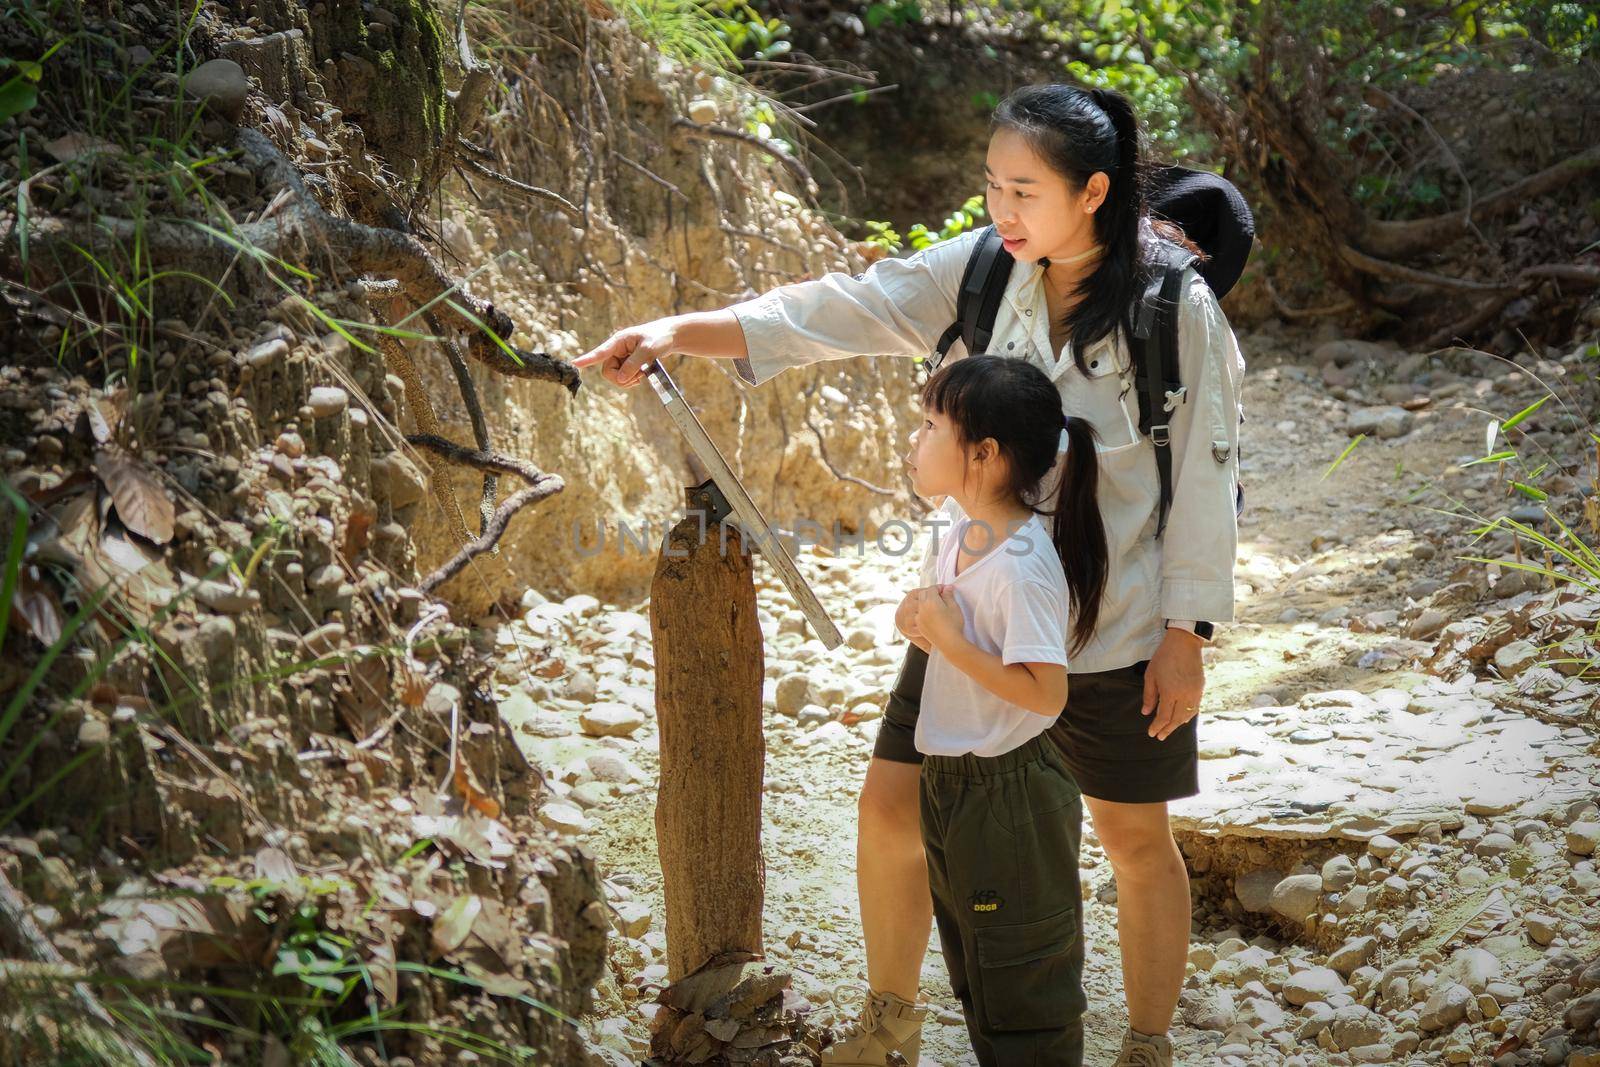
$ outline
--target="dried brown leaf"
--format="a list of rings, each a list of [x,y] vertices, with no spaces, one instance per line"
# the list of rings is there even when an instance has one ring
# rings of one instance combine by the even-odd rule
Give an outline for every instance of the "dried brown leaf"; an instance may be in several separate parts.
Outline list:
[[[398,981],[395,949],[391,941],[386,939],[372,946],[368,962],[368,966],[374,990],[385,1003],[392,1006],[398,1001]]]
[[[501,812],[501,805],[485,791],[479,783],[469,765],[463,760],[458,760],[453,778],[456,789],[468,806],[491,819],[498,818]]]
[[[254,857],[255,872],[257,877],[291,887],[299,885],[299,872],[292,860],[280,849],[268,846],[259,850]]]
[[[137,459],[116,449],[98,449],[95,455],[95,469],[110,494],[119,518],[131,531],[158,544],[170,543],[174,533],[175,515],[174,505],[157,477]]]
[[[12,596],[12,618],[16,626],[29,632],[45,646],[50,646],[60,638],[62,630],[62,609],[52,584],[41,576],[36,566],[28,565],[21,568]]]
[[[431,939],[436,956],[444,956],[458,949],[471,933],[473,924],[482,910],[482,901],[476,894],[465,894],[456,898],[433,923]]]

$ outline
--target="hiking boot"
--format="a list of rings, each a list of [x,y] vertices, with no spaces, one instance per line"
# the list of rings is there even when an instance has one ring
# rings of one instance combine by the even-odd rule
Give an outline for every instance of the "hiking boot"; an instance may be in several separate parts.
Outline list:
[[[1120,1052],[1112,1067],[1173,1067],[1172,1044],[1166,1035],[1148,1035],[1129,1029],[1125,1034]]]
[[[870,989],[860,1018],[839,1028],[834,1042],[822,1050],[820,1063],[825,1067],[885,1067],[892,1062],[890,1056],[895,1053],[910,1067],[917,1067],[920,1051],[922,1024],[928,1013],[927,1007],[914,1005],[891,993],[879,993]]]

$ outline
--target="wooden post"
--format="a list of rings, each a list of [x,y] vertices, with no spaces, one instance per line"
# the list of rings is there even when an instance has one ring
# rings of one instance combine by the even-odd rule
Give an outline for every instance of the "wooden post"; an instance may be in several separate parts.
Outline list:
[[[655,819],[665,901],[668,980],[673,983],[692,974],[717,957],[762,955],[763,866],[760,842],[764,747],[762,724],[763,640],[757,616],[752,559],[745,553],[737,526],[727,526],[724,540],[703,495],[688,491],[690,514],[670,531],[653,577],[650,614],[656,671],[656,702],[660,748],[660,780]]]

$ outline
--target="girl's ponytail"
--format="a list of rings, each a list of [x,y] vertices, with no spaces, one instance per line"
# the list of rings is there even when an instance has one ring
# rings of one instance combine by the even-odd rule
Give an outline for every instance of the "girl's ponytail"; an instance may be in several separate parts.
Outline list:
[[[1054,511],[1053,540],[1062,561],[1075,620],[1068,650],[1069,656],[1077,654],[1094,633],[1109,569],[1107,537],[1097,499],[1098,465],[1093,426],[1081,417],[1064,416],[1066,456],[1057,491]]]

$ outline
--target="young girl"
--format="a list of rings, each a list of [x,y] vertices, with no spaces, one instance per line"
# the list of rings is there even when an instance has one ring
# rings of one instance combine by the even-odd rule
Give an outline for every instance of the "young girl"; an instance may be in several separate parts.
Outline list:
[[[1083,1052],[1082,921],[1077,859],[1082,811],[1079,788],[1047,731],[1068,701],[1068,658],[1093,634],[1108,570],[1107,541],[1096,499],[1097,466],[1093,432],[1085,420],[1064,416],[1058,391],[1043,372],[1025,361],[978,354],[945,366],[924,386],[924,420],[908,457],[914,489],[923,497],[949,496],[945,512],[954,520],[938,548],[931,586],[908,593],[896,617],[903,634],[929,654],[915,741],[923,757],[920,787],[921,827],[937,927],[953,990],[960,1000],[977,1060],[984,1065],[1081,1065]],[[1065,449],[1052,509],[1031,506]],[[921,1023],[914,1007],[903,1025],[912,1030]]]

